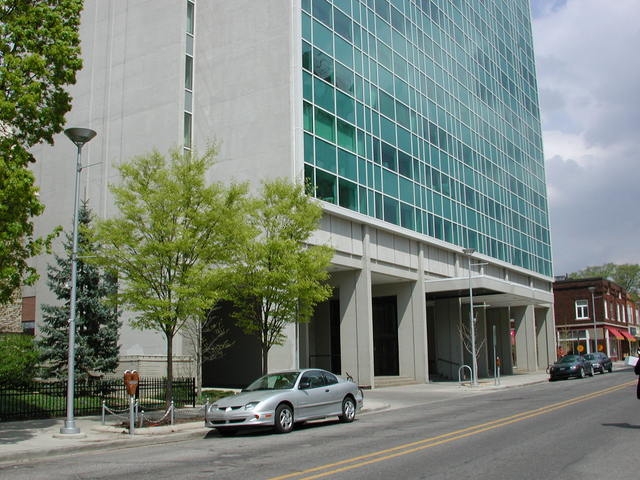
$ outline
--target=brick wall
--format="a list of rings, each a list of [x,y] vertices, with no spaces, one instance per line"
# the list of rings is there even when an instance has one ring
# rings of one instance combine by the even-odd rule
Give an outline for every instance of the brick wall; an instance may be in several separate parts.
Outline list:
[[[10,304],[0,306],[0,333],[22,333],[22,303],[20,298],[16,297],[13,302],[9,303]]]

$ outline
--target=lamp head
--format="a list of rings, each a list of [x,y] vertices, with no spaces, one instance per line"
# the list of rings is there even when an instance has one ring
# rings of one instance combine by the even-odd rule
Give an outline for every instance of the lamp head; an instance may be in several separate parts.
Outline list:
[[[81,146],[88,142],[96,136],[96,132],[93,130],[87,128],[75,127],[64,130],[65,135],[75,144],[78,146]]]

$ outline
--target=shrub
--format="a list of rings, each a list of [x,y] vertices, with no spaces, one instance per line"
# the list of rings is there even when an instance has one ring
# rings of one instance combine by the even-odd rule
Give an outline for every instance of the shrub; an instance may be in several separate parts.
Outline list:
[[[22,334],[0,334],[0,385],[9,386],[15,386],[27,384],[35,377],[38,358],[38,353],[34,345],[33,336]]]

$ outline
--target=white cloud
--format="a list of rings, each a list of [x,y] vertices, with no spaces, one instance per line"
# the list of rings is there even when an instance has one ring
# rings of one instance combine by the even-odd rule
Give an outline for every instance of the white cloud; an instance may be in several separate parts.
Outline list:
[[[635,211],[640,203],[637,168],[640,164],[640,66],[635,50],[640,43],[640,28],[637,21],[640,16],[640,3],[636,0],[568,0],[564,1],[532,0],[533,28],[547,170],[555,273],[559,274],[609,262],[622,263],[640,263],[640,250],[636,245],[640,237],[640,224]]]

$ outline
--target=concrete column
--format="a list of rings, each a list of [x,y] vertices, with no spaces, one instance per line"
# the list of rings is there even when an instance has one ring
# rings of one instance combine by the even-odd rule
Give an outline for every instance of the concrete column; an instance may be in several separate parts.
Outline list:
[[[451,300],[437,300],[434,307],[434,317],[433,321],[434,329],[430,334],[436,336],[434,341],[435,347],[434,358],[437,372],[444,377],[457,380],[459,367],[465,363],[461,336],[460,333],[460,319],[461,315],[460,304],[456,298]],[[465,312],[464,318],[468,318]]]
[[[486,312],[486,308],[474,308],[474,314],[476,319],[475,330],[476,343],[477,361],[478,372],[477,377],[480,378],[489,376],[489,364],[492,368],[493,361],[489,362],[490,354],[488,350],[490,346],[490,343],[488,337],[492,333],[487,329]]]
[[[340,283],[339,292],[341,322],[340,326],[342,375],[350,374],[359,385],[373,386],[374,373],[372,311],[370,272],[360,271],[340,275],[346,281]]]
[[[364,253],[361,270],[335,273],[333,277],[335,284],[339,290],[340,316],[341,366],[343,375],[350,374],[359,385],[374,387],[373,331],[372,318],[372,295],[371,276],[368,251],[369,247],[369,235],[367,227],[363,227],[363,239]]]
[[[555,327],[552,308],[536,308],[535,313],[536,326],[537,334],[536,339],[537,343],[538,365],[538,369],[546,369],[547,366],[555,361],[556,355]]]
[[[519,370],[530,371],[536,371],[538,363],[537,361],[536,340],[535,315],[534,308],[531,304],[526,306],[511,307],[511,312],[512,316],[515,321],[516,347],[516,363]]]

